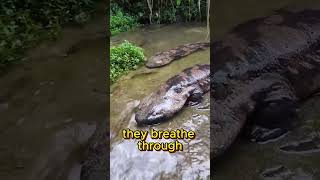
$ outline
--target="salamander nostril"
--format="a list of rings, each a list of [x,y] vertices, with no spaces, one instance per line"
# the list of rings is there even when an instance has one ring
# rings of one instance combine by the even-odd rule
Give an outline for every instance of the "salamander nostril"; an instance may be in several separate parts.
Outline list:
[[[153,111],[152,114],[152,116],[155,116],[159,114],[159,112],[155,111]]]
[[[181,93],[182,92],[182,88],[181,87],[178,87],[174,88],[174,91],[177,93]]]

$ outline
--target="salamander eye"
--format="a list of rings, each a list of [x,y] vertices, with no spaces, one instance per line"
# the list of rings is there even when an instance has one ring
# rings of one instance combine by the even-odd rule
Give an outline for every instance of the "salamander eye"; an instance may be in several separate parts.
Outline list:
[[[181,93],[182,92],[182,88],[180,87],[175,87],[174,90],[176,93]]]

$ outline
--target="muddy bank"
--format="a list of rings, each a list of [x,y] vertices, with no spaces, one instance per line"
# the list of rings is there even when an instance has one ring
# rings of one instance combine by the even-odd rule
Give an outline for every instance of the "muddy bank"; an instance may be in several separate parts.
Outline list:
[[[79,160],[83,152],[81,148],[85,147],[88,139],[93,133],[97,123],[105,121],[107,104],[105,84],[106,35],[104,14],[94,16],[87,25],[80,27],[70,27],[63,30],[61,38],[57,41],[43,43],[28,52],[24,62],[13,67],[5,74],[0,77],[0,139],[1,143],[0,148],[0,179],[26,179],[34,177],[38,179],[66,179],[69,175],[68,169],[72,169],[71,180],[79,174]]]

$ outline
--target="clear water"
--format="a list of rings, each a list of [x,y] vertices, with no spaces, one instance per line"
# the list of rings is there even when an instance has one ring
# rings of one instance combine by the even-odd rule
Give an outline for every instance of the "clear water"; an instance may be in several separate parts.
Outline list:
[[[80,163],[83,153],[84,142],[93,132],[96,122],[105,120],[106,115],[105,72],[105,33],[104,18],[98,18],[86,26],[65,29],[61,40],[54,42],[45,42],[29,52],[25,62],[15,66],[0,78],[0,179],[12,180],[22,179],[79,179]],[[206,179],[210,168],[208,151],[209,145],[209,110],[197,108],[209,104],[208,93],[201,104],[197,107],[185,107],[183,111],[169,121],[153,127],[159,129],[176,129],[182,127],[195,130],[199,139],[188,142],[183,142],[188,149],[182,153],[170,154],[166,152],[153,152],[143,153],[137,151],[135,142],[122,140],[119,136],[119,130],[128,127],[136,129],[133,119],[132,102],[136,102],[156,89],[160,83],[184,69],[198,63],[209,63],[209,50],[196,53],[162,68],[151,72],[143,67],[129,74],[111,87],[111,122],[112,143],[111,159],[115,166],[114,170],[123,170],[112,172],[114,177],[130,177],[168,179]],[[319,134],[320,106],[320,98],[314,98],[304,104],[300,114],[301,126],[280,140],[266,144],[259,144],[251,143],[241,138],[236,143],[220,162],[211,167],[214,173],[214,179],[269,179],[260,175],[267,169],[283,166],[281,173],[276,173],[272,179],[320,179],[320,152],[302,154],[291,154],[280,151],[279,147],[289,142],[306,139]],[[306,6],[313,8],[319,7],[315,1],[306,1],[290,0],[279,1],[275,0],[259,2],[252,0],[237,1],[233,0],[215,2],[212,12],[214,20],[214,39],[219,39],[235,25],[254,18],[270,14],[274,10],[287,6],[293,9],[300,9]],[[166,26],[157,26],[140,29],[132,32],[123,33],[111,39],[111,43],[116,44],[126,39],[143,47],[147,56],[189,42],[204,41],[207,33],[204,24],[179,24]]]
[[[162,68],[150,70],[144,67],[130,73],[111,86],[111,115],[110,119],[112,139],[111,140],[111,152],[110,156],[111,172],[111,179],[176,179],[185,178],[189,179],[200,178],[204,179],[208,178],[210,165],[209,156],[209,94],[206,95],[203,101],[200,105],[193,107],[186,107],[179,113],[167,122],[161,124],[143,128],[137,127],[134,118],[134,104],[157,89],[161,83],[185,69],[196,64],[209,64],[209,49],[191,55],[179,60],[173,62],[169,65]],[[199,24],[176,24],[178,25],[158,26],[139,29],[133,32],[124,33],[111,39],[111,44],[117,44],[124,40],[128,40],[144,48],[146,56],[149,57],[157,52],[164,51],[182,44],[202,41],[206,41],[207,32],[205,25]],[[184,145],[184,151],[175,153],[161,152],[140,152],[137,148],[137,141],[133,140],[123,140],[121,137],[121,130],[126,128],[145,130],[152,128],[166,130],[173,130],[182,128],[195,131],[197,136],[196,140],[185,141],[181,141]],[[200,108],[207,105],[206,109]],[[146,140],[151,142],[151,139]]]

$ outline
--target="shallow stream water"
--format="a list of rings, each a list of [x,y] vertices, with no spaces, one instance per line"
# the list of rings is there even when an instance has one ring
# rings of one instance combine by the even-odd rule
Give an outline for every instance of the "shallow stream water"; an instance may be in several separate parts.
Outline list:
[[[62,37],[59,41],[42,43],[36,48],[31,50],[28,54],[25,62],[13,67],[5,74],[0,77],[0,179],[10,180],[23,179],[62,179],[75,180],[79,179],[80,164],[87,141],[94,131],[97,123],[105,121],[107,104],[105,90],[105,49],[105,20],[97,17],[94,21],[83,27],[68,28],[63,31]],[[196,131],[198,140],[184,141],[185,151],[172,154],[165,152],[139,152],[133,140],[123,141],[119,135],[120,129],[127,128],[137,129],[133,120],[133,109],[140,100],[158,87],[160,83],[184,69],[198,63],[209,63],[209,50],[193,54],[185,58],[174,62],[168,66],[150,71],[143,67],[126,75],[111,87],[111,167],[112,177],[146,179],[154,178],[165,179],[207,179],[209,167],[209,104],[208,93],[200,105],[193,107],[185,107],[183,111],[169,121],[160,125],[152,126],[157,129],[171,129],[184,128]],[[246,180],[255,179],[320,179],[319,131],[320,127],[320,97],[314,97],[303,105],[300,114],[301,126],[277,141],[264,144],[256,144],[240,138],[223,159],[212,167],[214,179],[242,179]],[[175,47],[179,45],[191,42],[204,41],[207,34],[205,26],[200,24],[178,24],[142,28],[132,32],[123,33],[111,39],[111,43],[115,45],[126,39],[144,48],[147,57],[157,52]],[[234,0],[215,2],[213,11],[214,19],[214,39],[219,39],[235,25],[257,17],[268,15],[274,10],[287,6],[299,9],[305,6],[293,0],[280,1],[276,0],[257,2],[253,0],[238,1]],[[300,141],[308,142],[312,138],[315,145],[308,143],[304,146],[299,148],[286,148],[291,151],[284,151],[279,149],[289,143],[296,143]],[[312,1],[303,1],[311,7],[316,7]]]
[[[119,131],[124,128],[140,129],[135,126],[133,111],[134,104],[154,90],[163,82],[183,69],[201,61],[198,57],[208,52],[200,52],[175,62],[166,67],[150,71],[145,68],[141,68],[131,73],[122,80],[111,87],[111,143],[111,177],[118,179],[132,178],[141,179],[207,179],[209,164],[207,149],[209,148],[208,139],[210,132],[205,128],[209,128],[208,116],[209,109],[200,119],[195,117],[204,112],[194,107],[187,107],[180,113],[169,121],[161,125],[151,126],[160,129],[188,128],[193,127],[199,135],[199,139],[188,145],[192,151],[172,154],[155,152],[141,152],[137,150],[136,141],[122,141]],[[245,179],[316,179],[320,179],[319,128],[320,115],[319,98],[313,97],[301,106],[299,126],[281,138],[264,144],[253,143],[243,137],[239,137],[238,141],[232,147],[211,169],[213,173],[213,179]],[[252,0],[243,1],[215,2],[213,14],[213,39],[219,39],[236,25],[258,17],[269,15],[274,11],[283,8],[287,8],[293,11],[308,8],[318,8],[314,2],[308,1],[301,2],[292,0],[282,1],[268,1],[257,3]],[[196,37],[197,30],[184,25],[183,27],[167,26],[160,26],[153,31],[149,29],[123,34],[111,40],[114,45],[125,39],[136,43],[146,49],[147,57],[157,52],[165,50],[183,43],[199,41]],[[186,36],[184,32],[191,32],[195,35]],[[127,115],[120,115],[124,108]],[[206,35],[203,30],[200,40]],[[179,32],[175,35],[171,28]]]
[[[110,119],[111,129],[111,152],[110,156],[111,174],[111,179],[166,179],[195,178],[199,177],[203,179],[207,178],[209,174],[209,94],[207,94],[201,104],[191,107],[185,107],[183,111],[175,116],[167,122],[157,125],[150,126],[142,128],[137,126],[134,120],[134,108],[139,102],[143,98],[158,88],[160,84],[183,70],[196,64],[209,64],[209,48],[173,62],[169,65],[164,67],[151,70],[143,67],[126,75],[111,87],[111,115]],[[138,30],[128,33],[124,33],[111,39],[111,44],[116,44],[124,40],[127,40],[141,46],[145,51],[146,58],[156,53],[170,49],[183,44],[202,41],[206,41],[207,32],[205,25],[197,24],[177,24],[175,25],[150,27]],[[195,131],[197,138],[193,140],[180,141],[184,146],[184,151],[175,153],[163,152],[140,152],[137,147],[137,141],[133,140],[123,140],[121,137],[121,130],[126,128],[143,130],[147,130],[151,128],[165,130],[174,130],[182,128]],[[157,140],[146,139],[148,142]]]
[[[0,179],[9,180],[24,179],[28,180],[57,179],[79,179],[80,165],[81,156],[88,140],[95,130],[96,124],[105,120],[107,107],[105,90],[105,65],[106,33],[103,16],[100,15],[86,25],[78,27],[69,27],[64,29],[59,40],[55,41],[44,42],[27,53],[25,61],[8,69],[7,73],[3,74],[0,79]]]

